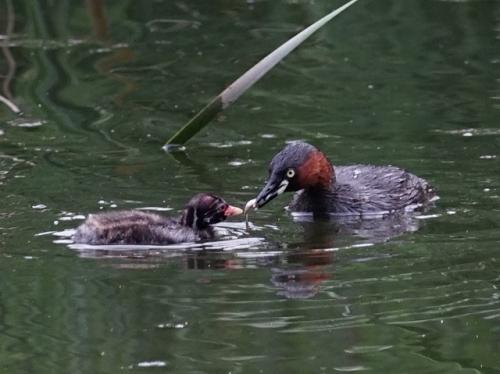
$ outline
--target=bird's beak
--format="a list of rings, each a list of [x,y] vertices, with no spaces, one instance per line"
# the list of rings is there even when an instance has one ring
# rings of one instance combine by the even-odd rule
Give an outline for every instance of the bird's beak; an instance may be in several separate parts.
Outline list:
[[[224,212],[224,216],[227,217],[235,216],[239,215],[243,213],[243,210],[239,208],[234,206],[228,205]]]
[[[281,194],[287,189],[289,182],[287,179],[282,179],[274,177],[271,177],[264,187],[254,200],[252,208],[257,209],[262,207],[276,197]]]

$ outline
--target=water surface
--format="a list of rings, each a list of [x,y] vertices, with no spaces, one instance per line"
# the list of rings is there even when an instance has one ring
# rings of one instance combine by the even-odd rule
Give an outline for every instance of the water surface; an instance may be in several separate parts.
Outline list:
[[[333,1],[135,1],[42,2],[5,0],[0,3],[0,91],[23,111],[17,116],[0,103],[0,353],[1,371],[34,373],[192,372],[197,373],[287,373],[365,371],[377,373],[490,373],[499,372],[500,311],[499,232],[500,144],[500,4],[496,1],[360,1],[305,44],[188,145],[187,152],[170,155],[161,150],[164,141],[214,95],[288,37],[342,3]],[[395,222],[383,219],[349,231],[336,225],[298,222],[283,209],[289,197],[281,197],[251,217],[255,230],[245,233],[241,219],[223,224],[225,242],[187,248],[95,249],[70,246],[49,233],[75,228],[88,213],[108,209],[158,207],[169,208],[164,214],[176,214],[194,193],[213,190],[239,206],[255,196],[265,179],[269,160],[289,140],[303,139],[319,146],[337,164],[369,163],[399,165],[433,182],[442,198],[427,215]]]

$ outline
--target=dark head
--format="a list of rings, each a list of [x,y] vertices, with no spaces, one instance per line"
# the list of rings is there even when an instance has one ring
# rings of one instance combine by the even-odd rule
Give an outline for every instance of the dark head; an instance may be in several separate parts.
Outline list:
[[[181,219],[181,223],[186,226],[199,230],[203,230],[209,227],[209,225],[223,221],[228,217],[238,215],[242,213],[242,209],[230,205],[221,198],[211,194],[205,193],[201,193],[194,196],[187,204],[184,209]]]
[[[269,176],[266,184],[255,200],[254,208],[260,208],[276,197],[284,192],[293,191],[297,191],[303,189],[319,189],[330,190],[335,181],[335,176],[332,164],[324,154],[317,148],[307,143],[301,142],[295,142],[288,145],[272,158],[269,168]]]

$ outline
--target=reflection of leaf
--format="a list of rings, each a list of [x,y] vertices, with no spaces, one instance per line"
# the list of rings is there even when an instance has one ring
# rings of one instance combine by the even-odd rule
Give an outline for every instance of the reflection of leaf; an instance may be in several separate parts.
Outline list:
[[[93,22],[93,26],[96,37],[100,40],[107,40],[109,36],[109,29],[103,0],[87,0],[87,5]]]
[[[336,16],[359,0],[353,0],[340,7],[307,28],[287,41],[263,59],[234,82],[197,114],[182,128],[167,141],[167,145],[179,144],[183,144],[196,134],[204,127],[221,111],[231,105],[235,101],[254,84],[310,36]]]
[[[8,70],[3,79],[2,85],[1,86],[2,94],[0,94],[0,102],[6,105],[9,109],[15,113],[20,113],[20,110],[14,101],[11,93],[10,84],[15,75],[16,69],[16,62],[9,48],[10,35],[14,32],[15,18],[14,8],[11,0],[7,0],[6,3],[7,27],[6,26],[4,41],[1,45],[1,49],[7,65]]]
[[[34,166],[34,163],[17,157],[8,155],[6,154],[0,153],[0,185],[2,185],[4,180],[8,177],[17,166],[22,164],[30,166]]]
[[[146,23],[146,27],[147,26],[151,32],[159,32],[166,33],[177,32],[181,30],[189,27],[197,29],[200,25],[200,22],[196,21],[187,20],[179,19],[156,19]]]
[[[123,104],[128,96],[137,89],[137,83],[124,75],[114,73],[112,68],[118,64],[118,63],[123,64],[133,61],[134,55],[132,51],[127,47],[114,50],[111,54],[98,60],[96,63],[96,68],[100,73],[107,74],[113,79],[123,84],[124,87],[121,92],[114,95],[113,100],[116,105],[123,105]]]
[[[124,47],[111,49],[110,55],[99,59],[96,64],[96,69],[101,73],[108,74],[114,79],[124,85],[124,89],[113,97],[113,101],[118,105],[123,105],[128,95],[137,89],[137,85],[135,81],[130,80],[127,76],[120,75],[112,72],[112,69],[118,64],[124,64],[128,63],[134,59],[134,55],[128,46],[122,46]],[[87,0],[88,9],[91,17],[96,38],[106,45],[110,44],[109,22],[107,18],[104,0]]]
[[[18,113],[20,113],[20,110],[14,102],[8,99],[2,95],[0,93],[0,102],[1,102],[7,106],[10,110],[17,114]]]

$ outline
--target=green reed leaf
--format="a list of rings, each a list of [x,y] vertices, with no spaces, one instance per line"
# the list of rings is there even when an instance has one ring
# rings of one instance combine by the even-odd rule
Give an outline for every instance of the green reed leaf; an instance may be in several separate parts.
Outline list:
[[[290,53],[314,33],[335,17],[359,0],[352,0],[344,5],[333,11],[290,39],[264,58],[229,86],[198,113],[174,135],[169,139],[164,147],[166,149],[170,149],[172,145],[178,145],[183,144],[191,138],[203,128],[221,111],[225,109],[234,102],[255,83],[259,80],[270,70],[280,62]]]

